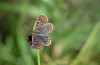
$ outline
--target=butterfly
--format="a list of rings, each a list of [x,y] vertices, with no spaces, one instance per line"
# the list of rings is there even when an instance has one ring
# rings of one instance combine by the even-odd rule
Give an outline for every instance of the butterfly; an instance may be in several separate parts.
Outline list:
[[[48,23],[48,18],[44,15],[40,15],[37,19],[33,27],[32,33],[29,35],[28,40],[29,45],[33,48],[37,50],[39,50],[43,48],[43,44],[45,46],[49,46],[51,44],[51,40],[49,36],[48,37],[48,33],[50,33],[53,29],[53,25],[50,23]]]

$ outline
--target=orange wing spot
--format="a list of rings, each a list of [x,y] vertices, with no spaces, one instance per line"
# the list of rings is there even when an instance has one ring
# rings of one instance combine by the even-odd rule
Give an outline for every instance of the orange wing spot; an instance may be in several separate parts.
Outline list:
[[[48,21],[46,20],[48,20],[46,16],[42,15],[38,18],[41,18],[44,23]]]
[[[35,48],[36,50],[40,50],[43,46],[43,45],[39,43],[37,44],[36,44]]]

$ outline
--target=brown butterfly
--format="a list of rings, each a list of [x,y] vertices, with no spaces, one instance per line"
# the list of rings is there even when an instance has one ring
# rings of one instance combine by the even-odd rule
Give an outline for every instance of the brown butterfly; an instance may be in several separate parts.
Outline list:
[[[50,23],[48,23],[48,18],[44,15],[40,15],[37,19],[34,25],[32,33],[28,38],[28,42],[30,45],[32,47],[37,50],[39,50],[43,48],[43,44],[45,46],[49,46],[51,44],[51,40],[48,35],[48,33],[50,33],[53,29],[53,25]]]

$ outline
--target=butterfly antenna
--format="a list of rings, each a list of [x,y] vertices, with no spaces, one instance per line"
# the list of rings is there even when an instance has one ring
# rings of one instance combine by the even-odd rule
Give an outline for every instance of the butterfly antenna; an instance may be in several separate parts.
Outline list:
[[[30,30],[26,25],[25,27],[29,32]],[[31,31],[30,33],[32,33]]]
[[[30,31],[30,30],[26,25],[25,27],[26,29]]]

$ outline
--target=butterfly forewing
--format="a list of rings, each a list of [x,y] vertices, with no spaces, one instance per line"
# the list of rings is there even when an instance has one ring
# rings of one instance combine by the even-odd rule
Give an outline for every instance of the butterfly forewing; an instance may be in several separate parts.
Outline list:
[[[33,28],[33,31],[39,27],[43,25],[48,22],[48,18],[46,16],[42,15],[40,15],[37,19]]]

